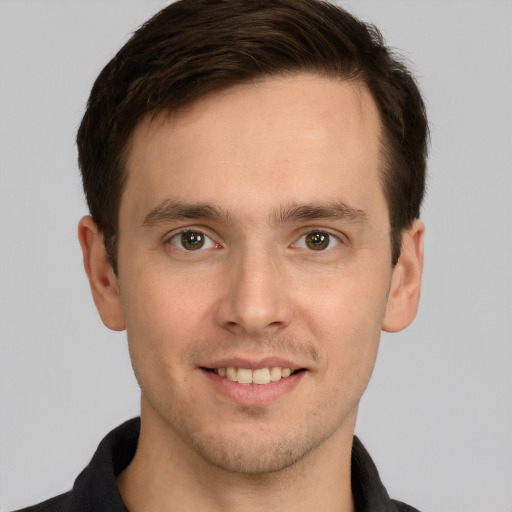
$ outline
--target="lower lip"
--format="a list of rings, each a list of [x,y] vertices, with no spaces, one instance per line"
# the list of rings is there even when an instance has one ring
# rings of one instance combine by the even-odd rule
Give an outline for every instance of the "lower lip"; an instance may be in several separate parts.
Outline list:
[[[215,385],[216,389],[239,405],[261,405],[269,403],[290,392],[297,386],[307,372],[305,371],[300,371],[278,381],[262,385],[258,384],[242,384],[232,381],[225,377],[220,377],[217,373],[201,370],[204,375]]]

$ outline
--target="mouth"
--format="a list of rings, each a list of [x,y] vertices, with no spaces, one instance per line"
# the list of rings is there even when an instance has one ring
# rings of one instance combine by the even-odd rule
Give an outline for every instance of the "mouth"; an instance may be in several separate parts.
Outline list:
[[[292,375],[305,371],[305,368],[294,369],[287,367],[282,367],[276,366],[253,369],[228,366],[229,367],[208,368],[202,367],[201,369],[210,373],[213,373],[224,379],[241,384],[252,385],[266,385],[272,382],[277,382],[288,378]]]
[[[210,365],[199,367],[203,374],[212,385],[214,390],[238,405],[249,406],[261,406],[269,404],[288,395],[301,383],[308,372],[308,368],[302,367],[289,360],[276,357],[263,358],[258,361],[244,358],[233,357],[228,359],[221,360],[214,362]]]

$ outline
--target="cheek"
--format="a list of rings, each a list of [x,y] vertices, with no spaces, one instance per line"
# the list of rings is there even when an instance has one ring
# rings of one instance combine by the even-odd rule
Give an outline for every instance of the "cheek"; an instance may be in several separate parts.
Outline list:
[[[317,292],[308,294],[304,294],[301,300],[300,316],[312,335],[325,350],[326,363],[332,371],[326,372],[326,376],[335,374],[344,382],[349,378],[353,378],[357,381],[369,379],[376,357],[387,300],[388,276],[385,272],[371,274],[367,271],[361,271],[351,275],[337,276],[323,282],[317,281]]]
[[[149,378],[170,379],[185,379],[188,361],[186,356],[190,346],[211,338],[214,327],[212,312],[215,299],[214,294],[214,286],[204,277],[184,275],[170,269],[148,265],[143,272],[133,272],[125,287],[121,284],[121,296],[132,363],[139,379],[145,375]]]
[[[316,275],[308,277],[303,274],[300,283],[300,295],[295,299],[302,313],[306,315],[320,328],[324,327],[329,329],[333,335],[338,335],[342,337],[348,335],[352,336],[356,331],[380,330],[380,326],[386,307],[391,271],[380,271],[375,268],[354,268],[325,275]]]
[[[317,302],[315,306],[321,310],[310,323],[315,338],[325,346],[329,364],[342,365],[349,369],[354,366],[357,361],[362,361],[373,358],[373,353],[377,350],[380,337],[383,305],[381,304],[376,305],[361,304],[356,296],[351,296],[346,300],[332,301],[321,303]]]
[[[179,396],[180,393],[194,391],[186,388],[189,376],[188,367],[182,364],[188,344],[199,337],[198,328],[199,309],[193,294],[189,293],[190,289],[183,284],[170,283],[160,272],[155,272],[152,277],[145,273],[144,278],[131,281],[129,286],[120,289],[126,320],[126,327],[130,356],[136,377],[146,399],[155,406],[161,408],[167,407],[167,399],[163,400],[159,390],[166,389],[165,396]]]
[[[137,278],[131,279],[129,285],[125,288],[121,286],[121,295],[123,308],[127,322],[127,328],[133,332],[138,331],[159,334],[166,334],[167,338],[178,333],[186,336],[191,328],[201,323],[205,307],[205,300],[209,296],[205,281],[194,276],[182,276],[171,270],[158,268],[140,274]]]

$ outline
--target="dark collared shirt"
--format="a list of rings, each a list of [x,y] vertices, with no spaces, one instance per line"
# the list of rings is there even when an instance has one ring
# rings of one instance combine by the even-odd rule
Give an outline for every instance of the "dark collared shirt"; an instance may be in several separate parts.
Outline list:
[[[128,512],[119,494],[116,484],[116,476],[122,472],[132,460],[136,450],[141,421],[137,418],[126,422],[111,432],[103,439],[90,463],[77,478],[71,491],[18,512]],[[352,456],[352,488],[357,512],[418,512],[417,510],[403,503],[390,499],[380,479],[376,468],[369,455],[357,437],[354,437]]]

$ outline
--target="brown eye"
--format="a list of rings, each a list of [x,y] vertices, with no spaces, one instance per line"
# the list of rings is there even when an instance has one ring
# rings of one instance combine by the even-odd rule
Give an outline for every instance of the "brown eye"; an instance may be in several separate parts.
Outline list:
[[[203,233],[198,232],[185,232],[181,234],[181,242],[183,247],[188,250],[195,250],[199,249],[203,247],[205,242]]]
[[[309,233],[305,236],[305,243],[308,248],[315,251],[319,251],[324,250],[330,246],[331,240],[331,236],[329,233],[317,231]]]
[[[196,251],[202,249],[206,249],[213,248],[215,245],[211,238],[199,231],[183,231],[173,236],[169,239],[169,243],[181,249],[188,251]]]

